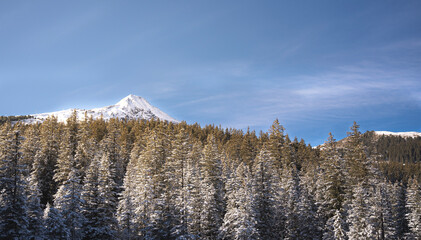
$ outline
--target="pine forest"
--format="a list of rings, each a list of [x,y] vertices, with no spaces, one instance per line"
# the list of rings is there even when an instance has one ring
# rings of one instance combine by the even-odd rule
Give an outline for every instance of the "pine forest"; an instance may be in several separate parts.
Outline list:
[[[64,124],[52,116],[42,123],[34,124],[11,123],[5,120],[0,126],[0,239],[175,239],[325,239],[421,239],[421,139],[374,138],[370,132],[362,134],[356,122],[351,126],[346,139],[337,142],[331,134],[326,134],[326,143],[315,148],[298,139],[291,139],[277,119],[266,133],[223,128],[211,125],[203,127],[197,124],[175,123],[157,120],[89,119],[77,122],[76,113]]]

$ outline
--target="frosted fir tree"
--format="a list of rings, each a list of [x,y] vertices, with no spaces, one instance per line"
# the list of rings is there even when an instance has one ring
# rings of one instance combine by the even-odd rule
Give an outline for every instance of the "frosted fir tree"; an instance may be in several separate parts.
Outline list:
[[[26,182],[23,177],[23,172],[26,168],[19,164],[21,158],[20,147],[22,139],[20,135],[19,131],[13,131],[10,125],[6,123],[0,131],[0,239],[24,239],[28,237],[28,230],[27,199],[25,193]]]
[[[227,188],[227,211],[224,217],[223,223],[220,229],[220,239],[260,239],[259,233],[256,227],[257,222],[252,182],[251,179],[251,175],[245,163],[238,165],[235,174],[235,176],[229,180]]]
[[[202,200],[201,216],[200,223],[201,223],[200,228],[201,232],[200,239],[206,239],[210,240],[212,239],[216,239],[219,233],[220,222],[222,222],[220,210],[217,199],[217,192],[210,178],[206,172],[204,174],[204,178],[201,182],[201,187],[200,185]]]
[[[98,147],[96,142],[92,135],[93,135],[89,120],[85,111],[85,117],[84,121],[80,122],[80,125],[78,129],[77,136],[78,142],[74,158],[75,164],[80,171],[81,175],[80,177],[82,181],[84,181],[85,175],[89,166],[97,151]]]
[[[330,218],[329,219],[326,224],[326,229],[323,236],[323,240],[347,240],[346,236],[345,225],[342,214],[339,210],[336,210],[334,215]]]
[[[301,190],[297,170],[294,164],[292,164],[286,168],[285,168],[283,172],[284,182],[283,188],[286,190],[285,195],[286,199],[284,204],[285,212],[285,231],[284,233],[285,239],[297,239],[300,235],[300,230],[302,226],[303,222],[300,222],[299,201],[300,203]]]
[[[100,161],[99,166],[99,179],[98,177],[99,184],[100,200],[98,208],[101,214],[101,219],[100,224],[102,231],[101,239],[114,239],[116,234],[117,226],[117,222],[115,218],[117,203],[117,194],[116,190],[117,188],[116,184],[114,180],[115,179],[111,161],[107,154],[103,154]]]
[[[85,239],[114,239],[116,235],[117,225],[114,212],[116,208],[116,193],[114,192],[115,184],[112,176],[108,159],[104,154],[100,160],[98,155],[91,164],[88,170],[83,188],[82,199],[83,197],[83,211],[86,221],[83,226]]]
[[[44,221],[45,233],[45,238],[48,239],[52,239],[65,240],[69,239],[69,233],[67,228],[65,224],[64,223],[63,217],[57,209],[56,209],[48,203],[44,211],[44,215],[43,217]]]
[[[41,193],[40,203],[44,206],[48,203],[52,204],[53,200],[53,196],[57,190],[57,184],[53,179],[54,173],[56,166],[59,153],[59,149],[58,142],[59,136],[57,118],[53,117],[49,117],[41,124],[40,135],[41,133],[40,139],[41,149],[36,154],[33,161],[40,166],[36,172],[36,176]]]
[[[282,166],[281,157],[282,159],[282,150],[284,145],[285,139],[284,133],[285,129],[279,122],[277,118],[270,127],[269,132],[269,142],[268,149],[273,159],[272,161],[274,162],[277,169],[281,168]]]
[[[346,144],[346,149],[344,157],[345,162],[347,170],[347,185],[351,188],[359,183],[363,181],[367,181],[368,179],[370,167],[369,164],[369,160],[367,157],[364,144],[363,144],[361,132],[359,130],[359,126],[355,121],[353,125],[350,129],[351,131],[346,134],[348,135],[347,139],[349,139]],[[348,195],[347,198],[349,199],[353,198]],[[350,193],[351,189],[348,189]]]
[[[25,173],[28,174],[31,172],[33,161],[34,163],[34,156],[39,152],[41,148],[40,137],[40,133],[39,126],[37,125],[31,125],[27,127],[29,128],[24,132],[24,139],[22,143],[21,150],[22,153],[21,164],[26,167]]]
[[[345,169],[344,162],[340,156],[338,150],[336,146],[336,142],[331,133],[329,133],[329,137],[327,142],[325,144],[325,148],[322,153],[323,162],[321,168],[322,168],[322,172],[317,182],[317,191],[319,196],[318,200],[318,204],[323,214],[328,218],[332,217],[334,213],[338,210],[342,208],[342,206],[345,190],[344,186],[345,182],[345,177],[343,173]]]
[[[187,208],[188,205],[187,190],[188,185],[187,172],[188,163],[191,162],[189,153],[191,146],[189,142],[189,137],[185,129],[181,128],[177,134],[174,144],[174,148],[164,167],[164,171],[166,176],[166,189],[169,199],[168,198],[171,214],[171,237],[176,239],[177,238],[184,239],[189,237],[187,226],[189,218]]]
[[[114,179],[113,179],[117,186],[121,186],[123,184],[123,180],[125,168],[123,160],[124,161],[120,155],[121,148],[119,142],[121,135],[120,130],[118,124],[120,123],[115,119],[111,119],[107,126],[107,134],[101,143],[101,146],[103,150],[107,155],[111,164],[111,168],[114,173],[113,175]],[[116,191],[119,189],[115,189]]]
[[[166,152],[163,140],[158,132],[152,132],[147,141],[146,147],[137,160],[136,164],[138,172],[133,173],[133,180],[136,184],[133,198],[135,207],[135,221],[139,228],[138,234],[143,237],[166,237],[170,232],[167,219],[169,214],[169,209],[166,208],[167,198],[166,192],[164,192],[166,180],[164,172],[164,167],[166,160]]]
[[[82,198],[82,187],[80,183],[79,172],[77,168],[73,167],[70,170],[67,180],[63,182],[58,191],[55,195],[54,206],[60,213],[63,216],[64,222],[69,232],[70,239],[83,239],[83,234],[82,227],[85,222],[85,219],[82,212],[83,199]]]
[[[119,235],[120,239],[134,239],[136,238],[139,227],[136,221],[135,208],[136,208],[135,203],[136,185],[136,174],[139,170],[136,165],[137,160],[132,157],[128,164],[126,173],[123,182],[123,190],[120,195],[118,204],[116,217],[119,225]]]
[[[329,137],[324,146],[324,148],[321,153],[322,162],[320,168],[319,167],[315,187],[315,192],[314,196],[318,207],[318,212],[321,228],[325,225],[328,219],[332,218],[336,211],[342,209],[345,195],[345,164],[343,159],[340,155],[336,145],[336,141],[331,133],[329,133]],[[329,229],[324,229],[325,231],[329,231]]]
[[[199,238],[201,230],[200,226],[201,224],[201,217],[202,199],[200,186],[201,182],[201,173],[199,163],[202,157],[202,145],[198,142],[194,142],[192,145],[192,149],[189,153],[186,172],[186,202],[187,202],[186,206],[187,218],[186,217],[187,230],[191,238]]]
[[[349,231],[347,235],[349,239],[366,239],[375,238],[372,234],[373,230],[373,226],[369,220],[369,215],[371,214],[369,206],[371,206],[369,202],[371,198],[370,193],[367,187],[364,183],[359,183],[354,190],[353,198],[351,202],[348,214],[348,219],[347,219],[349,226]]]
[[[40,202],[41,193],[39,189],[39,184],[38,177],[41,166],[38,161],[35,161],[32,166],[32,170],[29,179],[27,187],[27,207],[28,205],[27,211],[29,219],[29,229],[31,237],[35,240],[40,239],[44,239],[44,232],[45,230],[43,224],[43,211]]]
[[[60,153],[58,158],[54,176],[54,180],[58,183],[59,186],[69,179],[69,175],[72,168],[76,168],[76,167],[80,169],[75,159],[76,152],[78,144],[78,129],[77,114],[75,110],[67,120],[67,123],[65,127],[64,139],[62,141],[60,147]]]
[[[407,191],[407,199],[406,206],[408,213],[406,214],[407,222],[408,220],[409,231],[407,234],[407,239],[421,239],[421,189],[420,185],[417,180],[413,178],[409,180]]]
[[[222,180],[222,174],[221,157],[214,136],[210,135],[207,139],[207,143],[203,150],[202,161],[200,164],[203,175],[203,179],[201,183],[201,188],[203,199],[203,204],[201,222],[202,236],[200,237],[207,239],[213,239],[217,237],[219,228],[222,224],[225,206],[224,201],[224,184]]]
[[[405,205],[406,203],[406,199],[405,190],[401,182],[397,182],[392,185],[389,182],[389,185],[391,185],[389,189],[389,194],[392,207],[392,217],[396,231],[396,238],[399,239],[403,239],[404,237],[405,231],[407,228],[407,224],[405,214],[406,216],[406,209]]]
[[[313,197],[303,185],[299,188],[301,189],[300,200],[298,204],[299,221],[301,224],[299,230],[299,235],[301,239],[319,239],[323,236],[320,230],[319,221],[317,213],[317,209],[315,201]],[[304,182],[302,181],[299,183],[301,184]]]
[[[377,239],[397,239],[396,234],[396,219],[393,218],[393,210],[391,200],[390,202],[391,197],[389,194],[388,187],[387,183],[383,181],[379,182],[375,182],[375,187],[374,192],[370,200],[370,204],[368,222],[372,227],[370,228],[374,231],[370,234]]]
[[[255,206],[257,222],[256,226],[262,239],[277,239],[281,234],[281,226],[282,222],[280,221],[282,213],[280,209],[281,204],[279,195],[281,191],[280,178],[278,172],[275,168],[275,163],[270,156],[270,152],[264,146],[256,157],[253,168],[253,187],[255,202]]]

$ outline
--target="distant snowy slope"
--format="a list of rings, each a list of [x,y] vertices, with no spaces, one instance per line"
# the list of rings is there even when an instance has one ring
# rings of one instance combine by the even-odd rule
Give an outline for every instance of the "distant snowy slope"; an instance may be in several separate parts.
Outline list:
[[[380,131],[375,131],[374,133],[377,135],[397,136],[399,136],[405,138],[409,138],[409,137],[413,138],[417,137],[421,137],[421,133],[419,132],[398,132]]]
[[[129,95],[118,102],[117,104],[100,108],[90,109],[92,110],[77,109],[71,109],[54,112],[37,114],[30,114],[35,118],[23,120],[24,122],[31,123],[41,122],[45,120],[48,116],[56,116],[59,122],[64,122],[70,117],[74,110],[76,110],[79,121],[85,119],[85,111],[87,114],[87,116],[96,119],[102,116],[104,120],[108,120],[112,118],[117,118],[124,119],[122,118],[133,119],[143,119],[147,120],[154,119],[158,119],[177,123],[180,122],[171,117],[157,108],[153,106],[147,101],[143,98],[138,96],[133,95]]]

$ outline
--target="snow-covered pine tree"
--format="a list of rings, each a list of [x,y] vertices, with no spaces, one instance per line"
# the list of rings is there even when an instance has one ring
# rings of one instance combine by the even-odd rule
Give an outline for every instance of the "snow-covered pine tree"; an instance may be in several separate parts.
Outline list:
[[[278,119],[276,119],[271,126],[269,130],[269,142],[268,149],[274,162],[277,169],[280,169],[282,166],[281,157],[282,159],[282,149],[284,144],[285,138],[284,134],[285,128],[279,123]]]
[[[84,232],[84,237],[87,239],[113,239],[116,237],[117,223],[114,216],[114,212],[116,207],[116,193],[114,192],[115,184],[111,173],[109,160],[104,153],[101,158],[97,155],[90,165],[88,170],[83,188],[82,199],[83,197],[83,211],[86,221],[83,226]]]
[[[414,178],[409,180],[407,191],[407,200],[406,204],[407,212],[406,217],[408,222],[409,230],[407,234],[407,239],[421,239],[421,189],[420,185],[416,179]]]
[[[123,190],[120,195],[118,204],[116,217],[119,225],[119,239],[136,239],[139,228],[138,224],[135,222],[136,218],[135,213],[135,199],[137,174],[139,170],[136,165],[137,161],[137,158],[131,158],[128,164],[126,173],[123,182]]]
[[[265,146],[264,146],[254,161],[253,174],[253,185],[257,223],[256,227],[258,228],[259,236],[263,239],[278,239],[281,235],[281,219],[282,211],[280,211],[280,199],[279,195],[281,190],[280,187],[280,177],[277,170],[275,167],[275,163],[271,157],[269,152]]]
[[[40,203],[40,199],[41,193],[39,189],[39,185],[38,178],[42,166],[39,161],[35,161],[32,165],[32,169],[31,173],[29,177],[27,188],[27,207],[28,205],[27,211],[29,219],[29,226],[28,228],[32,239],[36,240],[40,239],[44,239],[44,232],[43,215],[43,211]]]
[[[75,160],[75,158],[78,142],[78,130],[77,113],[75,109],[71,116],[67,119],[67,123],[65,127],[64,139],[62,140],[60,148],[60,152],[59,156],[57,160],[57,167],[55,170],[54,179],[58,184],[59,186],[69,179],[69,175],[72,168],[79,168]]]
[[[52,206],[48,203],[44,211],[44,215],[43,217],[44,221],[45,233],[45,238],[48,239],[68,240],[69,238],[69,233],[67,228],[65,224],[64,223],[63,218],[59,211]]]
[[[367,188],[366,183],[359,183],[354,190],[353,198],[351,202],[348,214],[348,219],[347,219],[349,226],[349,231],[347,235],[349,239],[370,239],[375,237],[372,234],[373,231],[372,226],[369,221],[369,216],[371,213],[369,208],[370,204],[370,192]]]
[[[119,123],[117,119],[111,119],[107,126],[107,134],[101,143],[103,151],[107,153],[107,157],[108,157],[111,164],[111,168],[114,173],[113,175],[116,186],[120,187],[123,183],[124,172],[125,168],[123,160],[120,155],[121,147],[120,149],[119,140],[121,136],[119,127]]]
[[[235,176],[229,180],[227,188],[227,211],[224,217],[223,223],[220,229],[220,239],[260,239],[259,232],[256,226],[257,221],[256,216],[252,179],[250,171],[246,163],[242,163],[237,168],[235,172]]]
[[[146,147],[145,148],[140,155],[137,161],[139,172],[134,174],[134,181],[136,182],[135,194],[133,198],[135,207],[136,223],[139,227],[141,232],[137,233],[144,238],[169,238],[170,230],[169,222],[167,221],[170,213],[168,208],[166,191],[164,192],[166,180],[165,181],[164,167],[166,160],[166,151],[163,137],[164,136],[154,130],[148,138]]]
[[[404,239],[405,232],[407,232],[408,225],[405,217],[406,215],[406,209],[405,205],[406,201],[405,190],[401,182],[397,182],[392,185],[389,182],[390,188],[389,186],[389,191],[390,199],[392,207],[392,217],[396,231],[395,233],[397,239]]]
[[[374,191],[371,195],[370,202],[370,206],[368,210],[369,216],[367,221],[371,226],[372,231],[371,235],[376,239],[397,239],[396,234],[396,221],[393,217],[392,209],[391,196],[389,195],[388,186],[386,182],[382,181],[375,181],[373,185],[374,187]]]
[[[327,221],[325,231],[323,235],[323,240],[346,240],[346,232],[344,228],[344,222],[343,217],[340,211],[336,210],[333,216]]]
[[[54,172],[56,167],[59,149],[58,143],[59,135],[57,118],[53,117],[49,117],[41,124],[40,135],[41,133],[40,140],[41,148],[34,157],[34,164],[38,164],[40,166],[35,173],[39,186],[41,193],[41,197],[40,199],[41,205],[45,206],[48,203],[52,204],[53,200],[53,196],[57,190],[57,183],[53,180]]]
[[[368,161],[367,156],[365,152],[365,148],[363,144],[361,132],[359,130],[359,126],[355,121],[353,125],[350,129],[351,131],[347,133],[348,137],[347,136],[348,141],[346,143],[346,151],[344,157],[347,169],[347,182],[350,187],[354,186],[363,181],[368,180],[370,166],[368,165]]]
[[[242,162],[246,163],[249,168],[252,168],[253,162],[257,154],[257,150],[255,148],[256,144],[254,143],[257,141],[256,136],[254,131],[250,131],[249,127],[246,133],[243,138],[240,148],[240,152],[241,162]]]
[[[285,189],[284,208],[285,214],[285,218],[284,239],[298,239],[299,237],[303,222],[300,222],[300,218],[299,205],[301,194],[300,181],[297,170],[294,164],[292,162],[290,165],[284,168],[282,173],[283,181],[283,186],[281,186]]]
[[[82,212],[86,220],[82,227],[84,237],[88,239],[99,239],[102,230],[100,226],[101,217],[101,213],[98,209],[100,200],[99,183],[99,156],[97,155],[91,162],[87,170],[83,186],[82,197],[83,201],[82,208]]]
[[[325,225],[328,219],[332,218],[336,211],[342,209],[345,191],[345,178],[344,174],[345,170],[344,162],[340,155],[336,145],[336,142],[331,133],[329,133],[329,137],[321,154],[322,163],[321,164],[316,185],[315,197],[318,208],[318,214],[322,225]],[[325,229],[326,231],[330,231],[329,229]]]
[[[54,206],[60,213],[63,216],[64,222],[69,232],[70,239],[74,240],[83,239],[83,234],[82,227],[85,223],[85,219],[82,212],[82,208],[83,200],[81,195],[82,193],[82,187],[80,182],[79,171],[76,167],[71,167],[68,175],[68,179],[62,184],[55,195]]]
[[[224,195],[224,187],[222,179],[221,157],[215,139],[214,135],[209,135],[207,142],[203,150],[203,155],[201,165],[201,170],[203,175],[203,179],[201,183],[201,188],[203,200],[203,204],[201,220],[201,225],[202,233],[201,238],[206,239],[214,239],[218,236],[219,228],[222,224],[225,210]]]
[[[201,181],[201,174],[199,164],[201,160],[202,156],[202,146],[200,142],[197,141],[192,144],[192,148],[189,153],[188,160],[186,168],[186,201],[188,204],[186,205],[187,219],[187,230],[189,234],[192,238],[198,239],[200,235],[201,231],[201,218],[202,200],[200,187]]]
[[[187,205],[189,205],[187,197],[187,186],[188,181],[187,176],[187,166],[189,162],[191,162],[189,153],[191,148],[189,141],[189,137],[185,129],[181,128],[177,134],[174,144],[174,148],[164,167],[166,178],[165,190],[168,196],[168,200],[171,218],[170,220],[171,230],[171,238],[178,239],[176,238],[183,239],[189,238],[189,235],[187,227],[189,215],[188,217]]]
[[[29,125],[25,132],[24,133],[24,139],[22,143],[21,150],[22,153],[21,164],[26,167],[25,173],[30,174],[34,160],[34,156],[39,152],[41,147],[40,142],[40,135],[39,126],[37,125]]]
[[[92,130],[90,125],[90,121],[87,116],[86,111],[84,121],[80,122],[80,127],[78,128],[77,137],[78,141],[76,150],[74,158],[75,158],[75,163],[78,169],[80,169],[81,176],[80,177],[83,183],[88,166],[92,160],[98,147],[96,142],[92,135]]]
[[[322,232],[320,231],[319,222],[318,210],[316,206],[316,203],[312,195],[309,193],[307,188],[303,185],[304,181],[300,181],[300,186],[301,192],[299,201],[298,206],[298,212],[300,225],[299,232],[299,239],[320,239],[322,236]]]
[[[21,154],[20,150],[22,138],[19,132],[13,130],[9,123],[6,123],[0,130],[0,239],[24,239],[28,237],[28,232],[27,200],[25,192],[26,182],[23,177],[23,172],[26,168],[19,164],[21,161]]]
[[[99,222],[101,227],[102,231],[101,239],[114,239],[116,234],[117,228],[117,222],[115,217],[116,213],[117,201],[117,193],[116,191],[117,187],[114,178],[115,173],[113,170],[111,160],[109,156],[105,153],[104,153],[99,163],[99,175],[98,179],[99,183],[100,200],[98,207],[99,212],[101,213],[101,218]]]

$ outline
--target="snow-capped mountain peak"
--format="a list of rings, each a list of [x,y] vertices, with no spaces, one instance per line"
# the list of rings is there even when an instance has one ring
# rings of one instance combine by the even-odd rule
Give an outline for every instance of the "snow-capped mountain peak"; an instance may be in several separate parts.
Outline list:
[[[87,116],[96,119],[102,116],[104,120],[108,120],[112,118],[117,118],[124,119],[122,118],[133,119],[143,119],[147,120],[154,119],[159,119],[177,123],[180,122],[171,117],[157,108],[153,106],[145,99],[135,95],[131,94],[124,98],[114,105],[98,108],[88,110],[82,109],[69,109],[56,112],[45,113],[39,114],[31,114],[35,118],[25,120],[25,122],[30,123],[41,122],[49,116],[56,116],[59,122],[65,122],[71,115],[75,110],[79,120],[84,120],[86,111]]]

